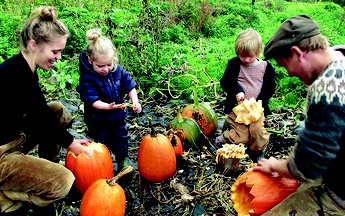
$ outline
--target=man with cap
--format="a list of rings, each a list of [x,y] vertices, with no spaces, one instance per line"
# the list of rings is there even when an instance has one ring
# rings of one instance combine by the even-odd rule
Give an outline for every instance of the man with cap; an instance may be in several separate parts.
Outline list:
[[[345,215],[345,185],[341,175],[345,161],[345,55],[345,46],[340,45],[330,48],[327,38],[321,34],[317,23],[307,15],[298,15],[284,21],[265,47],[264,54],[267,59],[275,59],[278,64],[287,69],[289,76],[295,76],[308,85],[307,107],[306,118],[298,136],[297,142],[290,156],[284,160],[278,160],[272,157],[268,159],[261,159],[253,169],[270,175],[276,172],[281,176],[297,179],[301,184],[299,189],[269,211],[263,216],[272,215]]]

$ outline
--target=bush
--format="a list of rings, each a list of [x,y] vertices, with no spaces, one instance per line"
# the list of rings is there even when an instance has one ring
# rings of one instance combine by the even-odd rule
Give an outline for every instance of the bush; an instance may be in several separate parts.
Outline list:
[[[80,1],[38,0],[29,6],[26,1],[18,1],[0,0],[0,62],[18,52],[18,40],[23,21],[27,19],[29,11],[40,5],[53,5],[57,11],[59,18],[65,23],[71,33],[64,51],[62,61],[52,70],[48,72],[40,71],[40,75],[48,78],[55,77],[51,83],[43,83],[46,92],[51,93],[54,86],[56,90],[64,88],[73,90],[78,82],[78,61],[77,57],[86,44],[85,37],[86,31],[95,27],[100,27],[103,33],[113,41],[119,53],[120,63],[125,69],[131,73],[146,96],[153,97],[165,96],[173,98],[185,99],[189,97],[190,91],[190,82],[196,83],[199,87],[204,100],[213,100],[216,96],[224,97],[225,93],[221,90],[218,82],[222,75],[226,66],[227,60],[234,56],[234,42],[238,33],[245,28],[254,28],[260,32],[265,44],[283,21],[293,15],[305,13],[318,21],[322,33],[329,38],[331,45],[343,43],[345,13],[341,6],[331,2],[308,3],[273,0],[256,1],[252,6],[252,1],[244,0],[225,1],[215,0],[133,1],[109,1],[105,0],[93,1]],[[300,81],[288,78],[285,70],[272,61],[277,71],[278,87],[271,104],[274,110],[282,107],[286,108],[300,106],[304,103],[305,87]],[[302,102],[295,99],[301,97]]]
[[[19,41],[19,37],[22,25],[21,22],[21,17],[17,16],[12,16],[11,14],[7,14],[4,12],[0,12],[0,36],[1,34],[0,41],[0,56],[4,59],[6,59],[10,57],[16,53],[18,53]]]

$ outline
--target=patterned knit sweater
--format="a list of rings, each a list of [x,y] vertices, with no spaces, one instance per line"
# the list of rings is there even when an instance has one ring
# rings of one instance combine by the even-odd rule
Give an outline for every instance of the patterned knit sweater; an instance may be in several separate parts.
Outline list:
[[[307,117],[305,120],[305,126],[298,138],[298,142],[292,154],[289,159],[288,166],[290,173],[297,179],[304,181],[310,181],[323,179],[324,184],[340,198],[345,201],[345,185],[341,177],[345,162],[345,59],[330,62],[319,76],[308,89]]]

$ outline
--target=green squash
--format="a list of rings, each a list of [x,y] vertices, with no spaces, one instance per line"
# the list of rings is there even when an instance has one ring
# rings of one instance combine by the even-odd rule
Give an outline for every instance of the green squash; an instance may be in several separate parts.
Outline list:
[[[201,135],[201,131],[198,125],[194,119],[187,117],[183,117],[179,108],[177,112],[177,117],[176,117],[172,120],[169,122],[168,127],[169,129],[175,131],[175,134],[179,137],[182,142],[183,146],[183,149],[194,148],[194,149],[200,147],[198,146]]]

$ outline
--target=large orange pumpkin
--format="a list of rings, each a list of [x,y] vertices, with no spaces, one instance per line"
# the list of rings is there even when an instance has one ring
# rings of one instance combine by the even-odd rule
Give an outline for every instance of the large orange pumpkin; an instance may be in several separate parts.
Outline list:
[[[173,176],[176,170],[176,157],[174,149],[168,138],[162,134],[156,134],[150,119],[151,134],[146,135],[142,140],[139,146],[137,160],[138,158],[138,170],[142,177],[149,181],[156,182],[161,182],[168,179]]]
[[[193,118],[185,117],[182,116],[180,108],[178,108],[177,112],[177,116],[169,122],[168,127],[168,129],[175,131],[175,134],[179,137],[182,142],[184,149],[190,148],[194,148],[195,149],[199,147],[201,138],[201,131],[197,123]]]
[[[193,118],[197,123],[200,129],[204,134],[207,137],[213,136],[216,131],[218,126],[218,117],[216,113],[210,105],[209,103],[205,102],[199,103],[196,88],[195,86],[193,92],[194,94],[194,103],[188,105],[184,108],[182,112],[182,116],[185,117]]]
[[[231,198],[234,208],[237,212],[239,216],[250,216],[260,215],[264,213],[286,198],[290,194],[296,191],[299,185],[299,183],[295,180],[282,177],[275,177],[269,176],[257,171],[249,170],[238,177],[234,184],[232,185],[231,192],[232,190]]]
[[[118,174],[110,180],[106,179],[99,179],[92,183],[86,191],[82,199],[80,206],[80,216],[124,216],[126,208],[126,198],[125,193],[121,186],[116,183],[119,178],[124,175],[132,171],[133,167],[130,166]]]
[[[89,186],[95,181],[101,178],[109,179],[114,177],[114,167],[112,162],[112,158],[110,152],[106,146],[100,143],[92,142],[86,147],[92,149],[94,153],[90,157],[84,153],[77,155],[70,151],[67,152],[65,164],[68,169],[72,171],[76,179],[74,183],[75,188],[79,191],[82,196]]]

